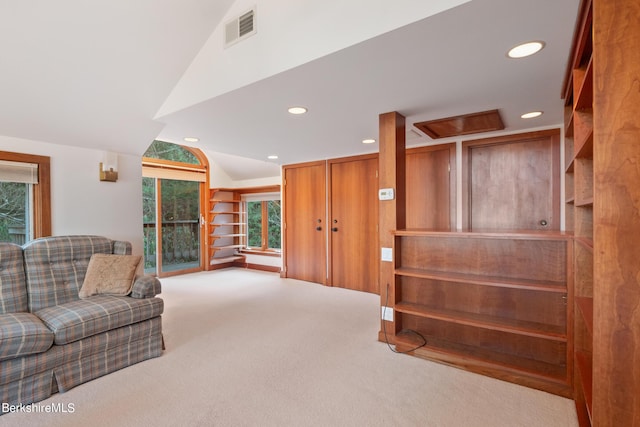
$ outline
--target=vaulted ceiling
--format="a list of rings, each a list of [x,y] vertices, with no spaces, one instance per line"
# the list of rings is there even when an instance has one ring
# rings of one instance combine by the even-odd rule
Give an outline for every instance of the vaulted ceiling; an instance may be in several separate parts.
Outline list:
[[[376,2],[361,0],[316,2],[299,0],[260,1],[226,0],[116,0],[98,3],[79,0],[38,1],[0,1],[0,135],[141,155],[154,138],[183,144],[183,137],[199,137],[195,145],[211,155],[235,180],[277,175],[279,165],[377,151],[377,144],[362,145],[362,138],[377,138],[379,113],[397,111],[406,116],[408,145],[429,144],[432,140],[411,125],[416,122],[498,108],[508,131],[556,125],[563,121],[561,91],[579,0],[460,0]],[[257,34],[227,49],[222,45],[223,23],[256,4]],[[508,49],[523,41],[544,40],[546,48],[532,57],[516,60],[505,57]],[[285,112],[290,105],[304,105],[309,113],[295,117]],[[544,110],[543,116],[527,121],[519,116],[531,110]],[[267,160],[267,155],[278,155],[278,160]]]

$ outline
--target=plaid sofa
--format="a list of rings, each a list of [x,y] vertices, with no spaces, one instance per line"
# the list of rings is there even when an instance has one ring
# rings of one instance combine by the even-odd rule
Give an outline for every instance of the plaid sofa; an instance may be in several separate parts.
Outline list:
[[[156,297],[161,291],[159,279],[149,276],[137,277],[132,292],[127,296],[96,295],[82,300],[78,296],[91,256],[95,253],[131,254],[131,243],[111,240],[100,236],[58,236],[38,239],[22,246],[0,241],[0,403],[11,405],[24,405],[45,399],[57,392],[64,392],[80,384],[144,360],[160,356],[163,348],[161,317],[164,308],[162,299]]]

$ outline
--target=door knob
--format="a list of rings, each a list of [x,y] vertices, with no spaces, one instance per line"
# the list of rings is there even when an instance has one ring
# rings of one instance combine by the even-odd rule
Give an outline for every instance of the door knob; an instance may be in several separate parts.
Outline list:
[[[322,227],[321,226],[317,226],[316,229],[317,231],[321,231],[322,229]]]
[[[337,232],[338,230],[338,228],[336,227],[334,227],[332,228],[331,229],[332,232]]]

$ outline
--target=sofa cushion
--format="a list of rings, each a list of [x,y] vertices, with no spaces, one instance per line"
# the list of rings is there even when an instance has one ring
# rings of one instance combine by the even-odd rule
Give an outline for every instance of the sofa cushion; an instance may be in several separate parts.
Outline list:
[[[27,312],[27,294],[24,267],[22,248],[18,245],[6,242],[0,242],[0,314],[6,313]]]
[[[58,345],[66,344],[87,337],[123,326],[132,324],[158,316],[163,312],[163,300],[158,298],[136,299],[130,297],[99,295],[43,309],[35,313],[54,334],[54,342]]]
[[[23,246],[26,273],[29,311],[33,313],[45,308],[79,300],[78,293],[84,279],[91,256],[95,253],[112,253],[113,241],[102,236],[58,236],[36,239]]]
[[[130,294],[133,285],[137,269],[142,257],[138,255],[93,254],[91,258],[88,267],[82,286],[79,292],[79,298],[86,298],[95,295],[115,295],[124,296]]]
[[[0,314],[0,361],[3,360],[43,352],[50,348],[53,343],[54,335],[41,321],[38,317],[29,313],[8,313],[6,314]]]

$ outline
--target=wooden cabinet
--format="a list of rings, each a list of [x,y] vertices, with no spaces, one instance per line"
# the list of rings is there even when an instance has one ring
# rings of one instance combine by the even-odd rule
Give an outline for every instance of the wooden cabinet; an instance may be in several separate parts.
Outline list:
[[[217,269],[237,265],[243,265],[245,257],[238,252],[243,246],[243,239],[246,235],[242,209],[243,204],[238,193],[231,189],[218,188],[220,189],[210,189],[210,204],[208,225],[210,230],[208,238],[209,250],[210,255],[208,269]]]
[[[592,415],[593,330],[594,252],[593,222],[594,186],[593,134],[593,85],[592,10],[591,1],[583,2],[583,11],[578,22],[574,50],[566,83],[565,110],[565,151],[566,163],[565,172],[566,228],[574,233],[575,246],[573,263],[575,280],[574,285],[574,396],[579,421],[582,426],[591,425]]]
[[[500,232],[439,232],[410,229],[395,231],[395,287],[390,294],[395,311],[395,329],[391,331],[398,351],[414,350],[415,355],[459,366],[466,369],[565,396],[571,396],[570,346],[567,301],[570,296],[570,271],[567,267],[567,257],[571,256],[571,239],[559,232],[504,233]]]
[[[378,263],[379,253],[377,249],[377,154],[350,157],[288,166],[284,166],[285,252],[285,273],[287,277],[365,292],[378,293]]]

